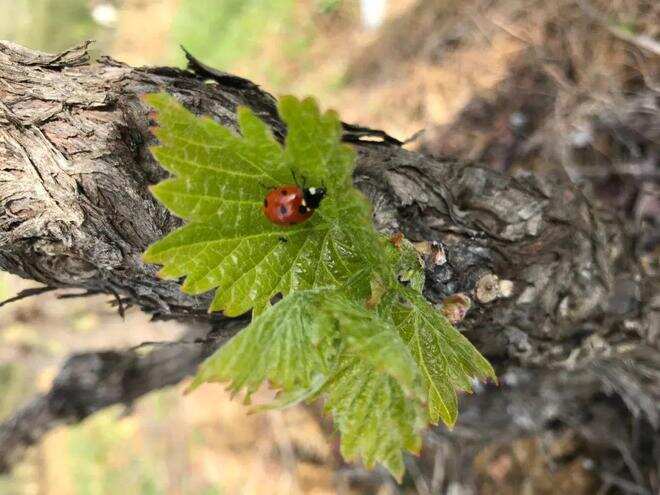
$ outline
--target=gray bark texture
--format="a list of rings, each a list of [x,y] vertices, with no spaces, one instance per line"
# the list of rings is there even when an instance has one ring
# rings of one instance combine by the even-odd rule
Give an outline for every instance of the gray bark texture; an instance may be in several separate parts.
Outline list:
[[[572,429],[583,439],[603,480],[630,493],[659,493],[660,364],[657,277],[640,262],[637,227],[598,207],[561,173],[506,175],[474,164],[438,159],[409,151],[384,133],[345,124],[345,138],[359,153],[354,182],[375,204],[374,223],[383,233],[401,232],[412,241],[431,241],[425,293],[434,304],[455,293],[465,293],[473,304],[460,328],[496,367],[501,382],[462,398],[460,421],[452,433],[440,428],[429,432],[424,452],[412,472],[423,472],[428,460],[445,463],[444,476],[432,485],[442,494],[450,482],[470,487],[470,459],[482,444]],[[35,399],[0,426],[0,469],[8,469],[24,449],[57,424],[77,422],[107,405],[131,402],[147,392],[174,384],[193,373],[200,361],[245,324],[245,318],[231,319],[206,312],[209,296],[192,297],[181,292],[179,282],[158,280],[155,267],[142,263],[141,252],[181,223],[153,199],[147,188],[167,176],[149,153],[153,115],[140,96],[166,90],[196,114],[206,114],[235,129],[237,106],[250,106],[282,139],[286,131],[277,114],[274,98],[247,80],[206,67],[189,55],[189,70],[163,67],[134,68],[105,57],[90,64],[86,44],[54,56],[0,41],[0,268],[54,288],[73,288],[113,295],[121,308],[135,306],[157,318],[171,318],[195,325],[198,338],[144,349],[117,349],[71,356],[48,393]]]

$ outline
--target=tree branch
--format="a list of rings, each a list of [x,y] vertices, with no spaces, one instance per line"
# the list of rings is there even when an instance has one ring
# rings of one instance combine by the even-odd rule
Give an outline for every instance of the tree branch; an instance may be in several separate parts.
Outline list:
[[[230,335],[246,323],[246,318],[238,318],[226,324],[224,331],[212,331],[206,338],[190,340],[190,334],[177,342],[159,342],[128,349],[84,353],[71,356],[66,362],[55,379],[49,392],[34,399],[0,425],[0,472],[8,470],[25,448],[38,442],[45,433],[60,425],[79,422],[101,409],[118,404],[129,406],[137,399],[148,392],[174,385],[195,372],[199,363],[223,344]]]
[[[439,160],[406,150],[383,132],[345,124],[345,139],[359,151],[355,182],[375,205],[374,222],[382,232],[401,232],[414,241],[432,241],[435,251],[427,259],[426,295],[433,303],[458,292],[468,295],[474,304],[462,326],[472,341],[495,363],[504,385],[464,399],[464,412],[459,424],[484,423],[475,430],[475,442],[484,440],[490,424],[500,422],[517,435],[541,430],[578,408],[588,411],[597,406],[632,415],[657,429],[660,408],[657,314],[657,281],[642,269],[633,249],[637,233],[615,216],[598,210],[560,171],[542,177],[526,174],[509,177],[473,164]],[[191,71],[169,68],[133,68],[107,58],[89,65],[84,45],[55,56],[39,53],[0,41],[0,268],[52,287],[74,287],[115,295],[157,317],[209,324],[224,336],[236,331],[242,322],[207,313],[209,294],[193,297],[180,292],[180,282],[158,280],[155,267],[141,262],[143,249],[181,224],[151,197],[147,188],[166,176],[149,152],[151,112],[140,99],[142,94],[167,90],[193,112],[208,115],[236,130],[236,106],[247,105],[269,124],[280,140],[286,131],[277,114],[274,98],[250,81],[209,68],[188,55]],[[61,422],[76,421],[107,405],[134,400],[142,394],[181,381],[220,341],[208,338],[211,343],[164,346],[142,357],[132,349],[74,356],[63,369],[50,392],[34,401],[0,426],[5,468],[14,449],[34,443],[44,431]],[[552,417],[540,416],[526,423],[509,411],[516,402],[554,411]],[[632,433],[627,429],[617,441],[629,441]],[[561,395],[547,395],[546,390],[561,390]],[[605,373],[616,368],[625,374]]]

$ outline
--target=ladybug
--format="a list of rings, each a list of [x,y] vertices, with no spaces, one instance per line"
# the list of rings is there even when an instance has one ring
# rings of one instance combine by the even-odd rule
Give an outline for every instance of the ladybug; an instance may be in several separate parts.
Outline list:
[[[318,188],[312,187],[303,189],[294,184],[288,184],[273,189],[269,191],[264,200],[263,211],[265,216],[272,222],[278,225],[288,226],[298,224],[303,222],[310,218],[318,207],[326,194],[326,190],[322,187]]]

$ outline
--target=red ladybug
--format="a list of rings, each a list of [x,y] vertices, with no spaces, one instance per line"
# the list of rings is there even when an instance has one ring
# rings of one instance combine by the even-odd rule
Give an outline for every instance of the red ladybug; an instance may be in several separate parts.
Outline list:
[[[263,213],[272,222],[278,225],[288,226],[298,224],[305,221],[311,217],[320,204],[326,193],[325,188],[308,188],[302,189],[298,186],[294,184],[288,184],[276,188],[269,191],[264,200]]]

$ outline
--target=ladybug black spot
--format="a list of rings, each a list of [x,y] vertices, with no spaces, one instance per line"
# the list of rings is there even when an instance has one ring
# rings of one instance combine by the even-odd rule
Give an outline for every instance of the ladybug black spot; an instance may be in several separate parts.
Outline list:
[[[282,189],[284,190],[281,190],[281,195],[283,195],[284,196],[288,194],[287,190],[286,189]]]
[[[264,199],[264,207],[268,207],[268,200],[266,199]]]
[[[280,206],[279,210],[282,215],[286,215],[288,210],[287,210],[286,206]]]

